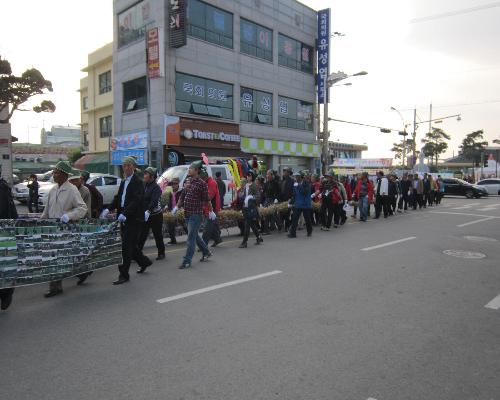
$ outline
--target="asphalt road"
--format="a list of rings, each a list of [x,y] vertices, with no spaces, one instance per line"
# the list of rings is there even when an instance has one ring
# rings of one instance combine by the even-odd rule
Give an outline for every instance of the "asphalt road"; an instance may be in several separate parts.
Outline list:
[[[165,262],[157,262],[142,276],[133,275],[130,283],[113,288],[116,271],[109,269],[95,273],[83,287],[76,287],[74,278],[64,282],[65,294],[52,299],[43,299],[44,285],[17,289],[12,307],[0,315],[0,357],[3,367],[0,374],[0,391],[2,399],[107,399],[189,400],[193,399],[402,400],[439,400],[500,399],[500,245],[500,197],[485,199],[445,198],[441,206],[362,224],[353,219],[341,229],[323,232],[316,228],[311,239],[301,230],[297,239],[287,239],[284,234],[269,235],[262,246],[237,249],[239,238],[229,236],[208,263],[195,262],[190,270],[177,270],[183,251],[183,246],[169,247]],[[483,258],[457,258],[457,250],[471,252],[464,255]]]

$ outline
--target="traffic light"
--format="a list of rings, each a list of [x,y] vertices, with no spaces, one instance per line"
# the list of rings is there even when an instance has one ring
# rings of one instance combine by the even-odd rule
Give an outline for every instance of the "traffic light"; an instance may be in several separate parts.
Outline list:
[[[380,132],[385,133],[391,133],[391,130],[386,128],[380,128]]]

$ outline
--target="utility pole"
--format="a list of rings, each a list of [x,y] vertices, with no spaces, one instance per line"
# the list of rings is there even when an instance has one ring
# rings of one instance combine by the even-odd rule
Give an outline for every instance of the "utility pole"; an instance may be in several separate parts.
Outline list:
[[[416,124],[417,112],[416,108],[415,106],[414,112],[413,131],[413,142],[412,146],[413,148],[412,161],[413,169],[415,169],[416,159],[416,136],[417,122]]]
[[[329,164],[329,151],[328,144],[329,140],[328,123],[328,114],[329,92],[328,77],[326,74],[324,79],[325,93],[325,98],[323,112],[323,120],[322,155],[322,174],[324,175],[327,173]]]

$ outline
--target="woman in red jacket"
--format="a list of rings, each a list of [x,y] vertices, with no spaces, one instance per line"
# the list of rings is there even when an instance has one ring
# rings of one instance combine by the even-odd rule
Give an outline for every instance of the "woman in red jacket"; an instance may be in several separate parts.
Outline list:
[[[368,213],[368,209],[369,205],[373,203],[373,199],[374,189],[373,184],[368,178],[368,173],[364,172],[361,177],[358,181],[355,190],[354,195],[354,199],[358,201],[358,205],[360,212],[360,221],[366,222]]]

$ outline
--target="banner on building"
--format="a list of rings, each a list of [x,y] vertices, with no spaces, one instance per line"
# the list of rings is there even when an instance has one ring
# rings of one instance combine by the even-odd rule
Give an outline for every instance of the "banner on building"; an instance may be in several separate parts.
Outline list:
[[[334,160],[334,163],[330,166],[334,167],[347,168],[355,168],[359,169],[368,168],[388,168],[392,167],[392,158],[365,159],[357,158],[339,158]]]
[[[147,53],[147,57],[148,77],[151,79],[155,79],[164,76],[164,43],[163,38],[162,31],[159,27],[155,27],[148,30],[146,37]]]
[[[118,135],[111,140],[111,150],[122,150],[143,149],[148,148],[148,140],[149,138],[148,131],[140,131],[140,132]]]
[[[121,251],[121,241],[118,223],[101,220],[82,220],[81,222],[64,224],[55,220],[39,220],[29,219],[7,220],[0,220],[0,289],[36,284],[62,279],[102,268],[120,264],[122,260]]]
[[[317,76],[318,98],[318,104],[325,104],[325,101],[328,102],[328,90],[327,79],[329,75],[329,62],[330,40],[330,9],[325,9],[318,12],[318,34],[317,51],[318,61],[317,66],[318,72]]]
[[[164,145],[180,145],[181,141],[181,130],[180,119],[178,116],[166,115],[164,117],[164,131],[165,133],[164,138],[165,140]]]
[[[148,165],[147,149],[134,149],[132,150],[119,150],[111,152],[111,165],[118,166],[122,165],[124,157],[133,156],[136,160],[138,165]]]
[[[187,4],[187,0],[168,0],[168,19],[169,41],[169,46],[172,48],[179,48],[185,46],[187,43],[186,8]]]

